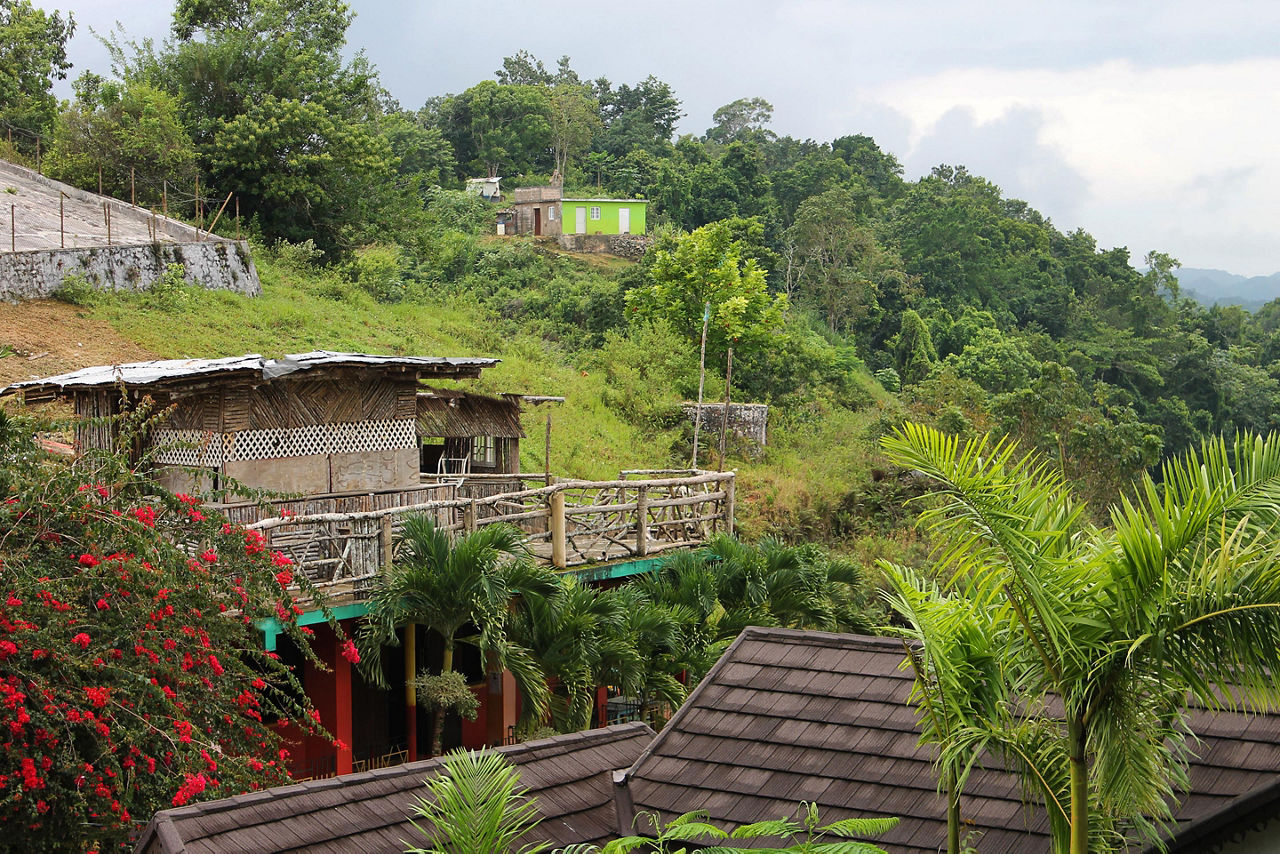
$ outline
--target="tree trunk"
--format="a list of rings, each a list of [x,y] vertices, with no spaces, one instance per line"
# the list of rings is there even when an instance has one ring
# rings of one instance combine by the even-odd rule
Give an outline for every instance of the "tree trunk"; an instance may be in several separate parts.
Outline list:
[[[443,730],[446,711],[441,708],[435,708],[432,729],[432,735],[431,756],[440,756],[443,749]],[[448,636],[445,640],[442,662],[442,673],[452,670],[454,647],[454,641],[452,636]]]
[[[1089,815],[1087,761],[1085,754],[1085,727],[1077,717],[1068,717],[1068,724],[1071,820],[1069,854],[1089,854]]]
[[[961,854],[960,839],[960,805],[955,776],[953,771],[948,770],[945,778],[946,795],[948,800],[947,819],[947,854]]]

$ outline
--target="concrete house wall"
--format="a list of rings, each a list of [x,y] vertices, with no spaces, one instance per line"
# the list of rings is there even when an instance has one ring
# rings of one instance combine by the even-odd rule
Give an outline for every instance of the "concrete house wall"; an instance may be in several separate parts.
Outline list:
[[[624,233],[633,234],[644,234],[646,230],[646,215],[647,201],[635,199],[575,199],[565,198],[561,203],[563,209],[562,222],[562,231],[566,234],[595,234],[616,235]],[[622,210],[628,210],[630,221],[627,230],[623,231],[620,224]],[[585,229],[581,231],[577,229],[579,208],[585,211]],[[592,213],[595,208],[599,210],[599,219],[592,219]]]

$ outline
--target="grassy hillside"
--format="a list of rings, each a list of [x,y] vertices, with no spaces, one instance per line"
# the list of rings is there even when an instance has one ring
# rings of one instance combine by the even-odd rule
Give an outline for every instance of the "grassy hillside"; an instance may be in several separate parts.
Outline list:
[[[385,353],[500,357],[502,363],[468,386],[477,390],[565,396],[565,403],[527,411],[521,465],[527,471],[543,470],[545,418],[552,417],[551,470],[557,474],[598,479],[615,477],[620,469],[688,465],[689,427],[679,419],[677,385],[694,383],[697,355],[661,329],[608,334],[598,347],[574,347],[568,336],[540,334],[506,317],[466,289],[449,288],[436,295],[425,289],[394,305],[379,301],[336,271],[258,250],[256,259],[264,290],[260,298],[180,287],[143,295],[121,294],[92,295],[62,312],[63,329],[101,330],[92,336],[98,343],[81,365],[140,358],[212,357],[255,352],[270,356],[315,349]],[[819,398],[771,408],[769,447],[759,454],[734,443],[727,466],[740,470],[740,520],[747,533],[775,533],[789,538],[830,537],[833,533],[866,534],[869,528],[840,522],[841,508],[867,479],[876,456],[868,437],[890,397],[861,369],[858,384],[872,404],[856,413]],[[69,361],[28,363],[18,355],[2,360],[11,378],[78,367],[73,349]],[[555,255],[554,264],[600,273],[600,259]],[[720,400],[724,389],[719,377],[709,376],[707,400]],[[704,448],[703,466],[718,463]],[[622,266],[611,260],[606,272],[616,273]],[[57,336],[56,321],[46,333]]]

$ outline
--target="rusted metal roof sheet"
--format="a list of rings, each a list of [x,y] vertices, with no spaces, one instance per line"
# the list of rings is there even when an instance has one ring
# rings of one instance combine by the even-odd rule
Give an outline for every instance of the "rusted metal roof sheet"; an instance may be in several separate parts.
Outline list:
[[[914,676],[901,668],[905,655],[901,640],[782,629],[749,628],[737,639],[651,745],[625,774],[625,793],[619,795],[620,830],[628,827],[636,810],[658,810],[668,817],[703,808],[717,824],[733,825],[794,815],[800,800],[818,803],[823,821],[854,817],[900,817],[899,826],[874,841],[891,851],[932,854],[946,846],[946,808],[938,789],[933,746],[921,745],[916,710],[908,701]],[[1229,817],[1242,795],[1271,792],[1268,804],[1274,816],[1280,799],[1280,715],[1217,713],[1193,709],[1190,726],[1199,738],[1189,772],[1191,788],[1175,812],[1176,828],[1206,828],[1212,816]],[[989,757],[971,773],[961,801],[965,830],[980,850],[1016,854],[1047,851],[1050,845],[1043,808],[1024,806],[1017,776]],[[1174,850],[1210,850],[1202,838],[1184,849],[1175,830],[1172,840]]]
[[[327,367],[375,367],[411,371],[437,378],[457,378],[478,376],[481,370],[496,364],[501,360],[490,358],[463,358],[408,356],[389,356],[323,351],[286,355],[279,359],[267,359],[258,354],[212,359],[177,359],[91,367],[56,376],[14,383],[0,390],[0,396],[22,392],[30,400],[50,398],[66,391],[112,387],[122,384],[128,387],[176,384],[205,379],[212,375],[246,374],[266,382],[301,371]]]
[[[403,851],[407,842],[423,839],[409,823],[410,806],[423,790],[422,781],[442,770],[439,758],[292,785],[155,813],[136,844],[136,854],[211,854],[215,852],[252,851],[267,854],[288,851],[326,852]],[[543,821],[521,839],[522,843],[549,842],[553,848],[580,843],[601,843],[614,836],[615,821],[612,773],[631,764],[653,737],[653,731],[642,723],[630,723],[495,749],[520,770],[521,785],[528,789]]]
[[[520,395],[508,395],[494,397],[450,391],[433,391],[419,394],[417,400],[417,421],[419,435],[446,438],[465,438],[481,436],[491,436],[503,438],[525,438],[520,422]]]

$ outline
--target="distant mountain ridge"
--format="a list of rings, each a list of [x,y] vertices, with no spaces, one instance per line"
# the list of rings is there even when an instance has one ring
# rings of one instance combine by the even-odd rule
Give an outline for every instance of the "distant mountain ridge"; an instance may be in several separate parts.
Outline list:
[[[1183,267],[1176,273],[1183,295],[1194,298],[1203,305],[1239,305],[1249,310],[1254,310],[1280,296],[1280,272],[1265,276],[1246,277],[1221,270]]]

